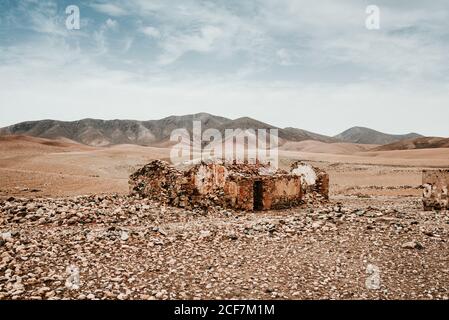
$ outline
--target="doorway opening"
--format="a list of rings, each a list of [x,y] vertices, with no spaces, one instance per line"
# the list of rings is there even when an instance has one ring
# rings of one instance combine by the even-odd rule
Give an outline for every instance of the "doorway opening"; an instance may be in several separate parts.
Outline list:
[[[253,187],[253,209],[256,211],[261,211],[263,208],[263,188],[262,181],[255,181]]]

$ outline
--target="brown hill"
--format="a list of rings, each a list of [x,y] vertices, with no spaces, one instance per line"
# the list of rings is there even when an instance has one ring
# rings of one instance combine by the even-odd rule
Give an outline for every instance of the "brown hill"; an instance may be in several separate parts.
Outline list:
[[[380,132],[369,128],[361,127],[353,127],[333,137],[344,142],[366,144],[372,144],[383,145],[388,144],[407,139],[417,138],[422,136],[416,133],[412,133],[401,135],[389,134]]]
[[[442,148],[449,148],[449,138],[431,137],[420,137],[422,138],[409,139],[389,144],[377,147],[370,151],[381,151],[402,150],[425,149]]]

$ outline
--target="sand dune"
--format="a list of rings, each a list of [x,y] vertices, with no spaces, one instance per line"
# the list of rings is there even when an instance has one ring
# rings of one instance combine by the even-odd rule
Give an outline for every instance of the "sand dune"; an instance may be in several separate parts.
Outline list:
[[[8,153],[14,152],[30,152],[34,151],[43,152],[51,152],[59,150],[72,150],[76,149],[83,150],[90,150],[91,148],[87,146],[80,144],[68,139],[47,139],[28,136],[16,135],[10,136],[0,136],[0,151]]]
[[[280,158],[294,159],[298,159],[313,161],[333,163],[365,164],[391,166],[403,166],[426,167],[441,167],[445,168],[449,167],[449,149],[444,149],[413,150],[397,151],[373,152],[359,152],[352,154],[339,154],[321,153],[303,152],[280,150]]]
[[[104,148],[95,148],[67,141],[51,140],[19,136],[0,137],[0,174],[2,178],[0,184],[0,195],[9,194],[13,195],[26,193],[30,190],[34,190],[34,196],[63,196],[96,193],[108,193],[112,192],[127,193],[127,187],[128,175],[138,167],[156,158],[168,158],[170,149],[162,148],[143,147],[134,145],[121,145]]]

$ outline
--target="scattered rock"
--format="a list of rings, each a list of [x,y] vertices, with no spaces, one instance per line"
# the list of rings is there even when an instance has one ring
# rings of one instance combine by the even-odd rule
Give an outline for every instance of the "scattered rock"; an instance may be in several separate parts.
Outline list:
[[[167,207],[163,211],[158,203],[147,199],[109,195],[57,199],[17,199],[0,202],[0,299],[211,299],[220,297],[224,299],[373,299],[428,299],[430,294],[436,299],[441,299],[448,294],[440,290],[449,282],[449,272],[443,263],[446,259],[444,246],[449,240],[449,218],[444,214],[422,212],[420,201],[413,197],[396,200],[361,200],[355,197],[343,204],[334,203],[281,210],[253,213],[234,212],[230,215],[224,215],[222,210],[191,210]],[[377,275],[388,274],[388,282],[397,284],[384,289],[372,268],[363,271],[364,266],[377,264],[382,264],[382,269]],[[428,250],[417,259],[415,254],[394,248],[419,250],[424,246],[417,241],[424,241]],[[390,214],[380,214],[392,206],[396,209]],[[403,274],[403,270],[409,270],[412,280]]]
[[[418,242],[414,241],[409,241],[411,242],[407,242],[402,245],[402,248],[407,249],[414,249],[421,250],[425,247]]]
[[[129,238],[129,233],[126,231],[121,231],[120,235],[120,239],[123,241],[127,241]]]

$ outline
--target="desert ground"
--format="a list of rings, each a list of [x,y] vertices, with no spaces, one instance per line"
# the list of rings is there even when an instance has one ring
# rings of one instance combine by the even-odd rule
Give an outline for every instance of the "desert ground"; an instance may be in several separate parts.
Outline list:
[[[376,146],[308,141],[285,143],[279,152],[281,165],[286,167],[295,160],[306,160],[330,173],[331,190],[329,203],[285,210],[248,213],[229,210],[193,211],[166,207],[148,200],[128,197],[128,175],[152,159],[168,159],[170,149],[163,147],[146,147],[126,145],[99,148],[86,146],[66,140],[50,140],[20,136],[0,137],[0,299],[230,299],[449,299],[449,212],[423,212],[420,198],[421,173],[424,168],[449,168],[449,148],[390,151],[369,151]],[[70,264],[79,269],[80,280],[79,288],[68,289],[66,282]]]

